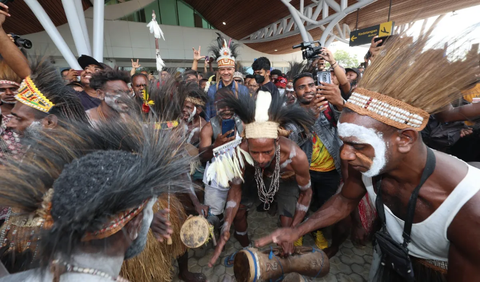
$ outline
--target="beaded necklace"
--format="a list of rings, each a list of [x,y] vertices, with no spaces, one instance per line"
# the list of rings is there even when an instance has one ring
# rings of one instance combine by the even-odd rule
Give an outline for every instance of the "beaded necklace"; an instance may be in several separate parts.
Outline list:
[[[106,278],[107,279],[112,281],[123,282],[130,282],[130,281],[120,276],[118,276],[115,278],[112,276],[102,271],[96,269],[90,268],[84,268],[80,267],[64,262],[63,264],[65,267],[66,272],[80,273],[83,274],[89,274]]]
[[[255,178],[257,185],[259,199],[264,203],[264,210],[269,210],[271,204],[274,200],[274,195],[278,192],[279,188],[280,170],[280,145],[277,145],[275,152],[275,167],[269,188],[267,189],[263,180],[263,170],[257,165],[255,165]]]

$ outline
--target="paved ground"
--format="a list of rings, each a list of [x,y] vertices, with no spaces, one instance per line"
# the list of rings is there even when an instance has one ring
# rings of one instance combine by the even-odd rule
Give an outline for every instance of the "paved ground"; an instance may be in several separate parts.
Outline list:
[[[366,282],[372,258],[372,251],[371,246],[363,247],[355,247],[348,239],[341,247],[337,255],[330,260],[331,265],[330,272],[326,277],[314,279],[310,281],[335,282]],[[210,282],[221,282],[234,281],[233,268],[227,268],[223,266],[223,261],[225,257],[242,248],[233,236],[226,245],[225,251],[220,258],[215,267],[209,269],[208,264],[213,252],[213,247],[211,243],[200,248],[189,251],[189,269],[193,272],[201,272],[205,274]],[[254,211],[249,214],[248,221],[249,225],[248,230],[250,237],[254,239],[267,235],[271,231],[277,228],[278,216],[272,217],[265,212],[261,213]],[[304,236],[304,246],[314,246],[314,239],[309,235]],[[177,268],[175,268],[176,272],[173,282],[182,281],[177,278]],[[326,237],[329,237],[327,232]]]

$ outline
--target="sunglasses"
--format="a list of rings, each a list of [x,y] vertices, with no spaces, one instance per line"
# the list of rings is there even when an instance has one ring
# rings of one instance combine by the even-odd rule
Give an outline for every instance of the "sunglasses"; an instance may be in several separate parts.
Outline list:
[[[235,79],[236,82],[240,82],[241,84],[242,80],[240,79]]]

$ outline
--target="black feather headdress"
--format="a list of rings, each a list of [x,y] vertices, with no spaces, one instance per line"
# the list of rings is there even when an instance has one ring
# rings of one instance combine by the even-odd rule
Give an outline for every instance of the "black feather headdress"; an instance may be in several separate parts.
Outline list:
[[[289,82],[293,82],[294,78],[298,75],[304,71],[306,64],[305,66],[305,62],[300,62],[290,61],[289,64],[290,67],[286,74],[287,81]]]
[[[306,129],[314,124],[314,117],[308,111],[296,104],[285,106],[285,98],[280,96],[272,96],[269,92],[260,90],[256,101],[252,98],[244,99],[238,99],[233,95],[224,95],[222,102],[225,105],[232,108],[235,113],[246,125],[246,131],[249,124],[268,122],[272,122],[278,124],[278,126],[284,126],[290,123],[296,124]],[[262,115],[260,112],[267,113]],[[263,101],[265,97],[267,101]],[[267,100],[271,99],[271,103]],[[260,122],[259,118],[262,119]]]
[[[188,174],[191,160],[184,151],[183,140],[177,131],[166,131],[158,129],[152,124],[132,120],[122,121],[111,120],[106,123],[98,122],[95,129],[83,123],[70,123],[45,132],[40,132],[40,136],[32,140],[30,147],[22,162],[12,161],[2,168],[0,178],[0,205],[14,207],[28,213],[49,214],[45,209],[45,194],[53,187],[50,212],[53,225],[41,235],[40,245],[47,263],[58,253],[68,259],[71,253],[82,243],[82,239],[88,234],[99,230],[117,214],[142,205],[146,200],[161,194],[169,189],[173,192],[180,190],[189,185],[184,175]]]

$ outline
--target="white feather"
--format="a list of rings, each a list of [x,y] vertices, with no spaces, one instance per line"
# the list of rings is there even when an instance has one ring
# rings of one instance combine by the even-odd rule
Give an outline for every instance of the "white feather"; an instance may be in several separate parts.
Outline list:
[[[210,163],[206,172],[206,178],[209,183],[212,179],[213,180],[216,175],[216,164],[215,160]]]
[[[236,154],[234,152],[232,156],[233,157],[234,169],[236,177],[239,177],[244,183],[244,181],[241,170],[240,169],[240,165]]]
[[[162,59],[160,55],[160,52],[157,48],[156,53],[156,66],[158,71],[161,71],[165,65],[163,60]]]
[[[269,110],[271,104],[272,98],[271,94],[269,92],[265,91],[259,91],[257,95],[255,114],[255,121],[258,122],[265,122],[269,120],[268,110]]]
[[[240,167],[243,169],[245,167],[245,163],[244,163],[242,155],[240,151],[240,146],[237,146],[236,150],[236,154],[238,158],[239,164],[240,162]]]
[[[240,148],[240,152],[242,153],[245,158],[245,161],[248,163],[252,166],[254,166],[254,162],[252,158],[249,153],[244,150]]]
[[[154,37],[160,39],[161,37],[164,41],[165,40],[163,32],[155,18],[154,20],[152,17],[152,20],[147,25],[150,31],[150,33],[154,34]]]

